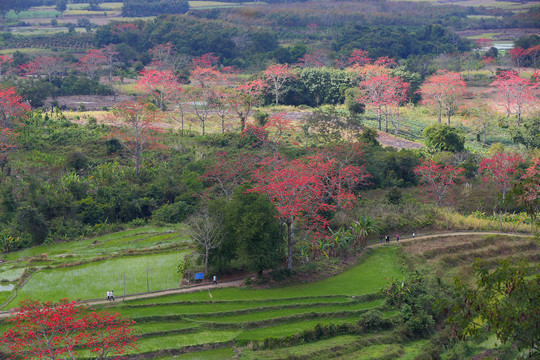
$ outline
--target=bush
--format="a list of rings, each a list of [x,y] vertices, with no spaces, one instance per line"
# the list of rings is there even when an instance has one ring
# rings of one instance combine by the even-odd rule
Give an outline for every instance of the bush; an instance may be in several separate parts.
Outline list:
[[[179,201],[172,204],[166,204],[155,210],[152,214],[152,220],[163,223],[178,223],[186,219],[187,216],[193,212],[193,207],[185,202],[183,201]]]

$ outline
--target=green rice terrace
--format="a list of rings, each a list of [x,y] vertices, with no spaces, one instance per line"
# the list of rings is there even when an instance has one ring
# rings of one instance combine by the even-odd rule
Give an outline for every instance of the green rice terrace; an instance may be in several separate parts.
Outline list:
[[[393,281],[402,282],[415,270],[429,269],[442,279],[450,281],[455,274],[468,281],[471,277],[471,262],[478,256],[491,263],[501,256],[513,258],[524,257],[536,265],[539,261],[539,241],[526,235],[470,235],[426,236],[387,245],[374,245],[361,256],[357,264],[336,275],[317,281],[300,281],[296,284],[274,287],[207,287],[200,291],[122,300],[124,280],[127,294],[178,288],[180,280],[176,267],[181,256],[191,250],[185,227],[146,227],[79,241],[32,248],[3,255],[1,269],[3,310],[10,309],[25,299],[56,300],[63,299],[102,299],[98,305],[133,319],[139,338],[136,349],[127,354],[128,358],[162,359],[324,359],[414,359],[422,353],[430,339],[405,337],[395,321],[402,316],[388,301],[380,290]],[[488,339],[473,349],[476,354],[494,345],[493,339]],[[103,302],[108,289],[114,289],[116,301],[112,303]],[[0,329],[5,332],[7,325],[2,323]]]

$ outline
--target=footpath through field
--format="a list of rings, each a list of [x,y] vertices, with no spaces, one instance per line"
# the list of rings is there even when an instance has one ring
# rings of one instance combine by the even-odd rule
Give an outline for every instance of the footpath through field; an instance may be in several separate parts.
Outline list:
[[[242,278],[223,282],[219,282],[215,285],[210,282],[197,285],[193,285],[185,287],[156,291],[147,293],[133,294],[126,295],[125,298],[122,296],[116,296],[117,301],[142,299],[174,294],[187,293],[218,288],[233,287],[238,287],[242,285],[245,280]],[[450,233],[441,233],[421,235],[413,237],[400,235],[400,239],[397,243],[395,235],[390,236],[390,245],[394,245],[419,240],[423,240],[431,238],[455,236],[491,235],[502,235],[524,237],[534,236],[532,234],[520,233],[488,232],[452,232]],[[82,300],[81,302],[88,305],[101,305],[111,303],[105,299],[89,299],[87,300]],[[10,315],[10,311],[0,311],[0,319],[8,317]],[[368,247],[373,248],[381,245],[379,242],[369,243]],[[381,246],[385,246],[384,238]]]

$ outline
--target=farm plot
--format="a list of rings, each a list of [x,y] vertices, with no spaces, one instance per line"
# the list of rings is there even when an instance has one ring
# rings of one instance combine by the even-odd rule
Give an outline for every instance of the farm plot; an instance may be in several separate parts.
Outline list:
[[[235,353],[242,359],[286,358],[290,355],[275,358],[272,354],[296,354],[294,348],[299,347],[298,352],[310,353],[310,348],[319,342],[296,346],[302,334],[311,333],[322,326],[333,330],[336,334],[328,336],[333,339],[322,340],[335,345],[340,343],[339,337],[335,340],[338,328],[341,335],[358,331],[357,323],[361,315],[377,309],[384,319],[390,319],[398,314],[384,306],[384,301],[379,291],[390,278],[399,278],[404,275],[397,263],[396,247],[385,247],[369,251],[359,265],[343,273],[321,281],[270,289],[226,288],[128,301],[106,305],[109,310],[115,310],[134,319],[140,335],[137,353],[144,353],[145,357],[165,360],[176,359],[230,359]],[[341,355],[360,350],[365,346],[379,344],[382,334],[366,333],[361,335],[345,336],[347,344],[352,341],[356,346],[343,346]],[[286,338],[292,346],[281,349],[268,348],[273,342],[279,342]],[[388,329],[382,337],[390,344],[392,329]]]
[[[124,274],[126,293],[136,293],[177,287],[179,280],[175,270],[179,258],[189,248],[189,241],[183,227],[148,227],[118,232],[100,237],[49,245],[44,245],[2,255],[0,269],[0,280],[4,280],[0,292],[0,302],[4,303],[8,298],[15,296],[7,307],[17,306],[18,302],[26,298],[56,300],[66,297],[83,299],[100,298],[110,288],[116,291],[118,297],[124,289]],[[21,278],[33,273],[28,280],[21,288],[14,289]]]

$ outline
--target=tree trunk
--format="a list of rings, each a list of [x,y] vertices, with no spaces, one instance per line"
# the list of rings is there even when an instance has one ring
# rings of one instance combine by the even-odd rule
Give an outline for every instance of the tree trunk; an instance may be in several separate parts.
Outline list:
[[[292,266],[293,262],[292,255],[293,246],[294,238],[294,232],[293,221],[291,221],[287,223],[287,228],[288,248],[287,269],[292,271]]]
[[[208,274],[208,264],[209,254],[209,250],[208,246],[206,246],[205,253],[205,273]]]
[[[438,122],[441,123],[442,111],[442,106],[439,106]]]

